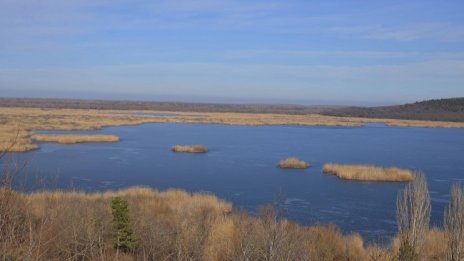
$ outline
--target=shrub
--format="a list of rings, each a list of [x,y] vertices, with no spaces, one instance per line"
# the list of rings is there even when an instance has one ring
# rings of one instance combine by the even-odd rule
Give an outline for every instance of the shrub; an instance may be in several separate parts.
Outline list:
[[[446,234],[447,242],[447,259],[452,261],[464,259],[464,194],[461,186],[457,184],[454,184],[451,190],[451,194],[449,206],[446,208],[444,216],[444,226]]]
[[[429,194],[425,177],[421,174],[416,174],[414,180],[406,186],[403,192],[398,195],[397,202],[397,220],[399,232],[400,244],[400,249],[399,254],[400,260],[416,260],[417,256],[417,252],[424,240],[429,228],[429,223],[431,211],[431,200]]]

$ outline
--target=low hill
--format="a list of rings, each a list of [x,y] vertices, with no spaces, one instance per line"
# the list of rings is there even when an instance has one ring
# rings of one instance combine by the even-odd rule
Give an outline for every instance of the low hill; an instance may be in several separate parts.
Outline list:
[[[328,109],[322,112],[320,114],[333,116],[352,117],[377,118],[403,119],[410,120],[420,120],[445,121],[464,122],[464,98],[452,98],[448,99],[440,99],[423,101],[409,104],[394,106],[370,107],[348,107],[344,108]]]

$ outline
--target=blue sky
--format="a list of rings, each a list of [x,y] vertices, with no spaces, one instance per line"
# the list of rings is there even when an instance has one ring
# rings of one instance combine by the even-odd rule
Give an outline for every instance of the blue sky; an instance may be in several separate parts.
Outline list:
[[[219,102],[243,102],[371,105],[400,103],[433,98],[464,96],[464,1],[401,1],[387,0],[365,1],[295,1],[166,0],[162,1],[126,0],[0,0],[0,96],[56,97]]]

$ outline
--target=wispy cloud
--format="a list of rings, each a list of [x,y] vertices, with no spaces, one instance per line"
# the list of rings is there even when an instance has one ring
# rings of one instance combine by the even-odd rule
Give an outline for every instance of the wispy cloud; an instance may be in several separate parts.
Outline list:
[[[323,99],[329,99],[343,92],[344,99],[357,100],[382,100],[382,98],[397,99],[404,94],[416,93],[416,97],[429,98],[437,95],[446,96],[460,95],[460,89],[464,83],[464,61],[430,61],[420,63],[400,65],[354,66],[301,65],[269,64],[237,64],[203,63],[171,63],[114,65],[73,68],[46,68],[23,70],[0,68],[0,85],[5,86],[17,86],[41,88],[46,87],[60,91],[63,86],[71,86],[87,92],[104,87],[109,88],[118,93],[128,92],[157,94],[174,96],[189,93],[202,93],[214,96],[243,97],[244,92],[248,98],[268,98],[279,97],[291,100],[310,99],[316,97]],[[447,86],[445,90],[435,86]],[[19,77],[25,74],[29,77]],[[395,88],[395,93],[390,89]]]
[[[379,26],[347,26],[333,27],[328,29],[329,32],[344,35],[360,37],[368,39],[403,41],[411,41],[425,39],[441,42],[464,42],[464,29],[461,25],[445,23],[427,23],[425,24],[416,24],[397,27],[399,26],[392,27],[377,25]]]
[[[408,1],[408,7],[398,4],[387,10],[377,6],[392,7],[391,1],[357,2],[359,6],[343,1],[206,0],[0,0],[0,88],[26,88],[83,90],[130,91],[178,94],[216,93],[226,96],[326,97],[333,95],[382,97],[402,92],[424,95],[424,87],[450,93],[463,93],[464,28],[461,13],[450,14],[449,10],[458,3],[438,2],[429,5],[442,11],[431,10],[420,1]]]

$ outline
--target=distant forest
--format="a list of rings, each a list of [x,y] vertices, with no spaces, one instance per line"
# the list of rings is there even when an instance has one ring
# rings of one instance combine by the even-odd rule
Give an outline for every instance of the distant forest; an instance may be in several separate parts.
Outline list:
[[[336,106],[314,106],[275,104],[230,104],[198,103],[176,102],[135,101],[93,100],[72,99],[38,98],[0,98],[0,107],[16,107],[39,108],[55,108],[78,109],[96,109],[119,110],[152,110],[182,112],[225,112],[248,113],[267,113],[304,115],[305,114],[317,114],[328,109],[337,108]]]
[[[17,98],[0,98],[0,107],[56,108],[81,109],[136,110],[155,110],[181,112],[181,111],[198,112],[225,112],[248,113],[261,113],[294,114],[300,115],[311,114],[319,114],[332,116],[351,117],[380,118],[418,120],[445,121],[464,122],[464,98],[437,99],[396,106],[366,107],[314,106],[277,104],[224,104],[202,103],[164,102],[140,101],[87,100],[71,99]]]
[[[327,109],[320,114],[333,116],[352,117],[377,118],[403,119],[412,120],[450,121],[459,122],[464,122],[464,98],[452,98],[448,99],[440,99],[423,101],[409,104],[394,106],[372,107],[350,107],[331,109]]]

